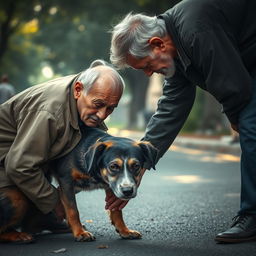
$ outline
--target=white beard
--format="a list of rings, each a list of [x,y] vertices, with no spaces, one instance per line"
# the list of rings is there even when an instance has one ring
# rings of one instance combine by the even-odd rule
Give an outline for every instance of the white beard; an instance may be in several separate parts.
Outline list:
[[[168,58],[168,62],[170,63],[170,67],[168,68],[162,68],[159,70],[155,72],[160,73],[164,75],[166,77],[164,78],[169,78],[173,76],[174,75],[176,70],[175,65],[173,58]]]
[[[173,58],[171,58],[170,61],[170,66],[169,68],[165,68],[163,69],[165,77],[168,78],[174,77],[173,76],[175,73],[176,69],[175,64]]]

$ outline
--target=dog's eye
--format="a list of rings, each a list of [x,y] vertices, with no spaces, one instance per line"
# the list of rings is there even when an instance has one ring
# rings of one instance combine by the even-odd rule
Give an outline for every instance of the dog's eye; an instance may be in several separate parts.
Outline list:
[[[112,163],[109,165],[110,170],[113,171],[119,171],[120,168],[118,164]]]
[[[132,169],[136,171],[137,170],[140,168],[140,164],[138,163],[133,163],[131,167],[132,167]]]

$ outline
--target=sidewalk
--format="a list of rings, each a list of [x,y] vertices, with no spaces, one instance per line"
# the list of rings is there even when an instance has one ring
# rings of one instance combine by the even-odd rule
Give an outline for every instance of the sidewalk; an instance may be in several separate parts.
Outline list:
[[[173,144],[175,146],[190,148],[211,151],[215,151],[221,153],[226,153],[230,154],[239,155],[241,151],[239,143],[231,143],[231,137],[229,136],[211,136],[197,135],[191,134],[189,135],[181,135],[176,138]],[[110,128],[112,129],[109,129],[109,133],[115,136],[126,137],[133,138],[131,139],[139,140],[143,137],[144,133],[144,132],[128,130],[119,130],[114,128]]]

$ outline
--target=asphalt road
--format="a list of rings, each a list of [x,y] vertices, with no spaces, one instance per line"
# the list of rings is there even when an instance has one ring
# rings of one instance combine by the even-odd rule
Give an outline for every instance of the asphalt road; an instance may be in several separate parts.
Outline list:
[[[0,244],[0,256],[43,256],[54,255],[54,250],[63,249],[59,254],[64,256],[107,255],[129,256],[133,255],[148,256],[152,255],[163,256],[169,255],[176,256],[187,255],[191,256],[232,255],[256,255],[256,242],[229,245],[217,244],[213,240],[217,233],[226,229],[230,224],[239,207],[240,176],[239,169],[239,160],[238,156],[218,154],[211,152],[185,149],[175,147],[167,153],[157,166],[157,171],[150,171],[146,173],[138,192],[138,196],[130,202],[124,210],[124,217],[128,226],[141,232],[144,237],[140,240],[125,240],[121,239],[110,224],[104,208],[104,191],[83,192],[77,196],[82,222],[86,224],[87,229],[95,235],[97,239],[95,242],[74,242],[71,234],[59,235],[46,234],[38,236],[36,243],[28,245],[16,245]]]

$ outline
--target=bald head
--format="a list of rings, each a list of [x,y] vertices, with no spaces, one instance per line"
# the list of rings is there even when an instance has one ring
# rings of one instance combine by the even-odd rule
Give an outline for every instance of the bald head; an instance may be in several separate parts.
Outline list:
[[[98,79],[102,80],[106,80],[107,79],[113,81],[107,84],[110,86],[117,87],[118,87],[122,94],[124,90],[125,84],[122,78],[116,70],[107,63],[105,61],[99,60],[95,60],[95,61],[91,63],[90,67],[83,72],[81,74],[77,81],[79,81],[83,84],[85,92],[88,93],[89,90],[93,87],[95,83]]]

